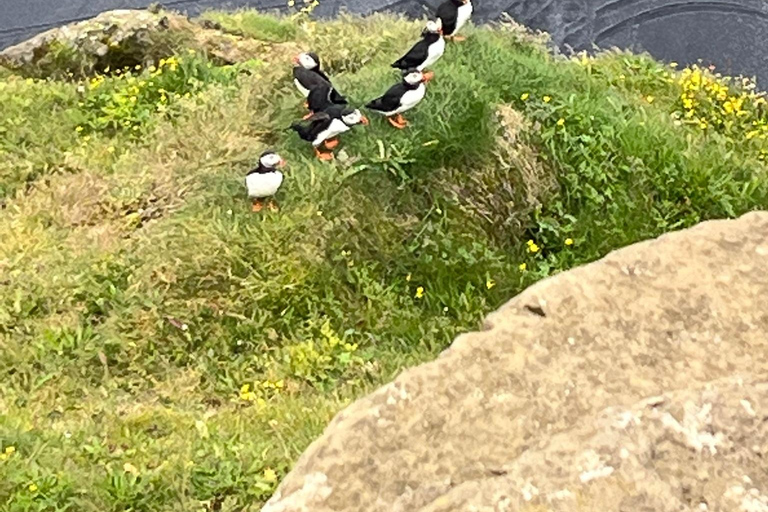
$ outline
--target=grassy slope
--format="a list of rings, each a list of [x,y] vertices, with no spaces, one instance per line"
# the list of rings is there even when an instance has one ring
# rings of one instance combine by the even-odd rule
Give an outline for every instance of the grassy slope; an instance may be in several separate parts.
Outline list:
[[[768,186],[760,146],[673,120],[681,90],[672,71],[644,57],[610,54],[582,63],[552,57],[527,35],[515,29],[474,29],[466,43],[449,46],[423,104],[411,114],[412,128],[398,133],[380,119],[342,139],[343,157],[329,165],[315,161],[309,148],[282,129],[303,113],[290,79],[290,44],[276,62],[249,63],[250,74],[215,74],[200,56],[184,56],[200,87],[174,100],[169,119],[152,112],[115,130],[110,121],[131,118],[137,111],[101,108],[115,97],[98,92],[129,87],[114,78],[84,94],[74,84],[26,81],[5,76],[0,83],[1,187],[5,208],[0,211],[0,345],[0,510],[257,510],[298,455],[344,403],[391,379],[400,369],[434,357],[457,333],[476,328],[482,316],[536,280],[599,257],[612,249],[708,218],[733,216],[767,203]],[[253,37],[295,38],[297,45],[321,54],[339,87],[358,104],[384,91],[396,77],[388,66],[419,32],[418,24],[382,17],[303,25],[266,19],[265,36],[258,33],[262,17],[210,15]],[[289,163],[279,214],[252,215],[242,192],[244,172],[268,144],[278,148]],[[502,104],[524,113],[528,125],[511,108],[502,108],[502,119],[519,137],[504,137],[496,110]],[[166,87],[185,87],[169,71]]]

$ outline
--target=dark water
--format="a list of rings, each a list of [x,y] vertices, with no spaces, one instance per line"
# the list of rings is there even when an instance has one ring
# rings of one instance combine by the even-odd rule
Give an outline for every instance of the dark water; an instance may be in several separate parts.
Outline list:
[[[714,64],[725,74],[740,74],[757,77],[762,86],[768,82],[768,0],[475,0],[475,22],[496,20],[505,11],[523,24],[550,32],[555,42],[564,48],[585,49],[616,46],[640,51],[644,50],[661,59],[687,65],[701,60],[706,64]],[[0,0],[0,48],[13,44],[50,27],[89,17],[108,9],[146,7],[152,0]],[[343,10],[359,14],[388,10],[419,17],[430,12],[440,0],[321,0],[316,12],[320,16],[332,16]],[[282,0],[176,0],[162,3],[169,7],[195,14],[210,8],[233,8],[247,6],[263,9],[282,9],[287,3]]]

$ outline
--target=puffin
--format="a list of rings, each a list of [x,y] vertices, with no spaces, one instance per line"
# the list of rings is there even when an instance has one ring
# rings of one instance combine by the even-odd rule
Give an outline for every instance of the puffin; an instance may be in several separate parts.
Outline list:
[[[306,98],[314,88],[324,85],[329,85],[331,88],[331,96],[334,103],[343,104],[348,104],[347,100],[332,87],[330,79],[320,68],[320,60],[316,53],[312,52],[303,52],[293,58],[293,61],[296,65],[293,70],[294,84],[301,93]]]
[[[339,111],[338,107],[344,107],[347,103],[338,103],[334,101],[333,88],[330,83],[317,86],[311,90],[307,98],[307,106],[309,113],[304,116],[302,120],[307,120],[313,115],[318,112],[324,111],[332,108],[336,111]]]
[[[466,39],[465,37],[456,35],[471,17],[473,10],[471,0],[445,0],[437,9],[437,18],[441,20],[444,37],[448,39],[452,39],[456,41],[462,41]]]
[[[422,32],[422,39],[415,44],[405,55],[390,66],[404,71],[413,68],[422,71],[431,66],[442,57],[445,49],[445,41],[442,34],[442,29],[440,19],[436,22],[430,20]]]
[[[332,152],[322,152],[319,148],[322,144],[329,150],[333,150],[339,143],[337,136],[348,131],[354,126],[360,124],[366,125],[370,122],[359,110],[342,105],[330,105],[323,110],[315,113],[303,122],[294,123],[289,127],[296,132],[301,139],[311,143],[318,158],[322,160],[332,160],[334,157]]]
[[[382,96],[369,102],[365,107],[388,117],[388,121],[396,128],[403,129],[409,124],[402,116],[402,112],[412,109],[424,98],[426,91],[425,83],[429,82],[434,76],[432,72],[424,73],[415,68],[406,71],[401,82],[393,86]]]
[[[285,166],[286,162],[280,155],[270,150],[265,152],[260,156],[258,165],[246,174],[245,182],[249,198],[252,200],[252,212],[260,212],[264,206],[263,199],[269,197],[274,196],[280,187],[283,181],[283,173],[277,169]],[[274,200],[270,200],[267,206],[272,211],[277,211],[278,208]]]

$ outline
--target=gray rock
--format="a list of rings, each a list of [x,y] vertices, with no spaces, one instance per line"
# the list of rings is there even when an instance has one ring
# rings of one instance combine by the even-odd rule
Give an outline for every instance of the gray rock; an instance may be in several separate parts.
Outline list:
[[[391,383],[339,412],[320,439],[310,445],[262,512],[286,512],[623,511],[768,511],[768,474],[764,470],[768,449],[768,267],[768,213],[753,213],[735,220],[713,221],[613,252],[601,260],[539,282],[488,317],[484,331],[460,336],[436,361],[408,370]]]

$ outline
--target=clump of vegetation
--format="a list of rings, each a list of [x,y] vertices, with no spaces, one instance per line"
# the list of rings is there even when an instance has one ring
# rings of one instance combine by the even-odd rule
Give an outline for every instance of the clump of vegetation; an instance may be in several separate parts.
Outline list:
[[[449,46],[407,131],[395,131],[381,118],[343,138],[335,163],[321,163],[286,127],[304,113],[292,83],[290,58],[298,47],[315,50],[334,74],[334,82],[356,106],[384,91],[398,76],[388,65],[420,34],[421,24],[383,15],[313,23],[303,14],[292,21],[245,12],[210,17],[269,43],[290,36],[297,44],[274,43],[261,65],[220,66],[202,54],[165,55],[156,68],[124,69],[85,81],[33,80],[0,71],[0,373],[0,507],[8,511],[81,510],[258,510],[296,458],[343,405],[392,378],[400,369],[435,357],[458,333],[477,328],[483,316],[535,281],[597,258],[616,248],[711,218],[736,216],[768,204],[761,95],[699,69],[702,87],[691,90],[696,68],[679,72],[647,57],[615,52],[569,59],[555,57],[532,35],[504,26],[472,29],[466,42]],[[289,161],[279,214],[252,215],[243,190],[243,175],[266,147],[276,148]],[[746,94],[733,115],[724,102]]]

